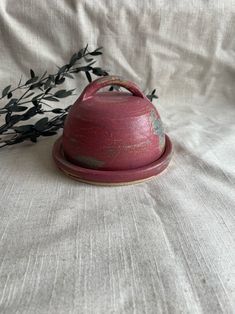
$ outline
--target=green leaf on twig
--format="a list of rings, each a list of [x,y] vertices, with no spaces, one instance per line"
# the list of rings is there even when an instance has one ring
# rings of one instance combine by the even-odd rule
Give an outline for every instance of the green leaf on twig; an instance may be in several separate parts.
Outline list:
[[[33,70],[31,68],[30,71],[31,78],[34,78],[35,76],[35,74]]]
[[[11,85],[9,85],[5,87],[2,92],[2,98],[4,98],[8,93],[11,87]]]

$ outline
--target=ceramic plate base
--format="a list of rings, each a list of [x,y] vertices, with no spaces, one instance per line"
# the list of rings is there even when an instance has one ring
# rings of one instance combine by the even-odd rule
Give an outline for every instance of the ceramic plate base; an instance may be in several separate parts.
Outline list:
[[[166,140],[166,144],[165,151],[159,159],[152,163],[146,166],[135,169],[127,170],[119,170],[115,171],[99,170],[85,168],[77,165],[73,164],[66,159],[63,152],[62,141],[62,137],[58,138],[54,145],[52,154],[55,162],[58,168],[67,175],[72,178],[79,181],[91,184],[100,185],[123,185],[139,183],[148,180],[157,175],[167,168],[171,159],[173,151],[171,141],[169,137],[165,134]]]

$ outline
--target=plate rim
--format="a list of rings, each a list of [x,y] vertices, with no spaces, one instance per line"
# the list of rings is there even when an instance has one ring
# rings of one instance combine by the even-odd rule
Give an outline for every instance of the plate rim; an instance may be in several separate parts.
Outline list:
[[[102,170],[87,168],[73,164],[65,158],[63,151],[62,143],[63,135],[62,135],[54,142],[52,154],[54,161],[59,169],[67,175],[72,178],[79,181],[89,183],[101,185],[114,185],[131,184],[137,181],[144,181],[156,176],[166,169],[172,157],[173,151],[173,146],[169,136],[165,133],[165,138],[166,142],[165,149],[163,153],[160,158],[153,162],[145,166],[133,169],[127,170]],[[122,180],[121,177],[126,178]],[[98,178],[101,176],[102,178]]]

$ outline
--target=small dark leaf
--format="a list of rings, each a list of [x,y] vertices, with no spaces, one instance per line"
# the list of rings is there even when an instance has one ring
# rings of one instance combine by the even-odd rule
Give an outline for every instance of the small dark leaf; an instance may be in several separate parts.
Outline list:
[[[68,65],[67,64],[63,66],[59,69],[58,74],[59,76],[61,74],[68,69]]]
[[[98,76],[104,76],[109,74],[106,72],[106,71],[99,67],[94,67],[92,71],[92,73]]]
[[[60,108],[56,108],[52,110],[52,113],[61,114],[59,113],[64,113],[65,111],[65,110]]]
[[[2,98],[6,96],[8,93],[11,87],[11,85],[9,85],[3,89],[2,94]]]
[[[62,126],[64,121],[66,117],[66,115],[63,116],[58,118],[57,116],[57,120],[53,121],[53,129],[56,129],[54,128],[58,129],[62,127],[60,126]]]
[[[53,95],[58,98],[62,98],[67,97],[67,91],[63,89],[58,91]]]
[[[4,125],[0,126],[0,134],[2,134],[2,133],[7,131],[8,129],[8,124],[2,124]]]
[[[34,78],[35,76],[35,74],[33,70],[31,68],[30,71],[31,78]]]
[[[34,83],[38,80],[38,77],[36,76],[32,78],[28,80],[27,80],[25,84],[28,85]]]
[[[51,101],[59,102],[60,101],[56,98],[52,96],[51,96],[44,97],[44,100]]]
[[[35,123],[34,128],[38,131],[42,131],[46,126],[48,122],[48,117],[45,117],[36,122],[36,125]]]
[[[87,70],[85,73],[88,81],[91,82],[92,82],[92,78],[89,72]]]
[[[89,71],[92,69],[90,66],[84,66],[77,68],[73,69],[73,72],[71,73],[76,73],[84,71],[84,72]]]
[[[24,125],[12,128],[18,133],[23,133],[27,132],[32,131],[33,127],[33,125],[29,124],[31,125]]]
[[[32,107],[25,112],[22,117],[21,120],[24,120],[22,121],[30,119],[32,117],[37,114],[37,109],[34,105],[34,107]]]
[[[48,94],[52,88],[48,88],[45,92],[45,94]]]
[[[147,94],[146,97],[151,101],[154,99],[158,99],[158,96],[155,94],[156,90],[155,88],[151,93],[152,94]]]
[[[33,99],[32,102],[35,107],[39,106],[38,105],[38,101],[35,99]]]
[[[83,56],[83,49],[81,49],[77,54],[77,60],[81,59]]]
[[[74,53],[71,58],[69,64],[71,68],[75,63],[76,63],[78,54],[76,53]]]
[[[55,76],[53,75],[49,75],[49,79],[50,78],[52,82],[55,82]]]
[[[92,67],[91,66],[95,63],[97,62],[95,61],[92,62],[88,64],[88,65],[72,69],[73,73],[77,73],[81,71],[88,71],[92,70]]]
[[[68,90],[67,93],[68,94],[64,97],[67,97],[73,95],[73,91],[76,89],[71,89],[73,90]]]
[[[37,88],[42,89],[40,87],[44,84],[42,82],[38,82],[34,84],[33,83],[30,87],[30,90]]]
[[[151,101],[154,99],[158,99],[158,96],[154,95],[146,95],[147,98]]]
[[[98,48],[93,51],[94,52],[88,53],[91,55],[98,55],[102,54],[102,52],[98,51],[104,48],[102,47],[98,47]]]
[[[44,131],[46,132],[42,132],[41,135],[44,136],[51,136],[57,134],[57,132],[55,131]]]
[[[36,100],[41,97],[44,93],[41,93],[37,95],[32,98],[32,102]]]
[[[7,94],[7,98],[10,99],[12,96],[13,95],[12,92],[10,92]]]
[[[60,78],[60,77],[59,73],[55,78],[55,84],[57,84],[57,82]]]
[[[15,104],[18,99],[16,98],[12,98],[5,106],[4,108],[9,108],[14,104]]]
[[[21,120],[22,116],[23,115],[12,115],[9,122],[7,122],[11,124],[9,125],[13,125]]]
[[[103,53],[99,51],[95,51],[88,53],[93,56],[101,55]]]
[[[10,122],[11,118],[11,112],[8,112],[5,117],[5,123],[8,124]]]
[[[41,113],[41,110],[40,109],[42,108],[42,104],[38,104],[37,108],[36,106],[37,110],[37,113]]]
[[[65,81],[65,78],[61,77],[63,78],[61,78],[57,80],[56,79],[56,84],[60,85],[61,84]]]
[[[11,109],[12,112],[20,112],[24,111],[28,109],[29,108],[25,106],[21,106],[16,104],[12,106]]]

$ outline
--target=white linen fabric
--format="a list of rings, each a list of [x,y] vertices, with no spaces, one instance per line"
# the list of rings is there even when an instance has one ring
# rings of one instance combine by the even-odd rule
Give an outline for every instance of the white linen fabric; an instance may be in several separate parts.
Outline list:
[[[166,129],[174,144],[174,156],[169,168],[161,175],[147,182],[136,185],[113,187],[92,186],[74,181],[58,172],[50,156],[55,137],[41,139],[37,144],[25,143],[0,150],[0,313],[231,313],[235,313],[235,248],[234,244],[235,218],[235,87],[235,0],[182,1],[162,0],[129,1],[53,0],[47,1],[17,0],[0,0],[0,85],[3,89],[8,84],[16,85],[22,72],[27,78],[30,67],[39,73],[55,71],[57,65],[64,65],[70,56],[88,43],[91,49],[103,45],[104,51],[99,64],[113,74],[117,74],[134,81],[144,90],[156,88],[160,98],[155,103]],[[75,80],[67,80],[65,87],[77,87],[79,93],[86,84],[86,79],[78,75]],[[66,100],[61,106],[71,104],[77,96]]]

